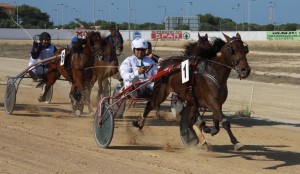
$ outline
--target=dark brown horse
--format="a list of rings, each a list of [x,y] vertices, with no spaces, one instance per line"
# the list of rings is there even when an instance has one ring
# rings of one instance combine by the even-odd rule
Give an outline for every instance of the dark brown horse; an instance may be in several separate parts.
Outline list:
[[[249,75],[251,70],[246,58],[246,54],[248,53],[248,48],[242,40],[239,34],[237,32],[236,37],[231,38],[224,34],[223,34],[226,40],[221,47],[220,54],[212,59],[204,59],[195,56],[189,57],[181,56],[168,58],[162,62],[159,72],[172,65],[172,70],[169,75],[163,77],[156,81],[154,86],[153,97],[148,101],[142,118],[133,122],[133,125],[142,129],[144,125],[145,119],[151,110],[165,101],[170,92],[175,92],[179,97],[185,101],[187,105],[181,116],[180,131],[183,141],[188,145],[196,145],[199,141],[193,128],[194,124],[203,127],[200,121],[197,120],[198,116],[198,110],[201,106],[210,109],[213,113],[214,128],[210,129],[211,136],[216,134],[220,131],[219,124],[220,122],[229,135],[231,141],[235,146],[235,150],[241,150],[244,146],[236,139],[231,130],[229,121],[226,118],[222,111],[222,105],[226,100],[228,95],[227,82],[230,73],[233,68],[238,73],[240,78],[247,78]],[[186,72],[191,76],[189,81],[185,83],[181,83],[181,77],[183,72],[180,71],[182,61],[187,59],[189,59],[190,63],[190,71]]]
[[[104,86],[107,81],[106,79],[110,77],[118,77],[118,72],[119,74],[118,67],[119,63],[118,62],[118,57],[117,57],[123,50],[123,39],[121,34],[119,30],[116,30],[112,31],[111,35],[107,36],[102,42],[102,43],[104,47],[103,56],[98,59],[96,59],[94,63],[93,74],[93,78],[91,82],[92,87],[97,80],[98,82],[98,92],[97,99],[99,100],[100,96],[103,92]]]
[[[215,54],[213,50],[212,52],[213,46],[208,40],[208,36],[207,34],[204,36],[200,36],[199,32],[198,34],[198,41],[196,42],[190,42],[186,44],[185,44],[184,48],[184,52],[183,52],[185,56],[199,56],[205,58],[210,58],[215,56]]]
[[[54,84],[58,78],[62,75],[66,80],[72,83],[71,87],[70,96],[71,101],[73,105],[74,112],[76,112],[76,102],[80,102],[83,97],[84,100],[89,108],[89,112],[92,112],[88,92],[90,88],[90,82],[92,78],[93,74],[92,69],[85,69],[88,67],[93,66],[95,58],[103,54],[103,48],[101,40],[102,40],[100,33],[92,31],[86,33],[86,39],[79,38],[77,42],[72,46],[72,50],[66,50],[66,59],[68,56],[68,61],[64,60],[67,65],[61,65],[61,59],[55,59],[48,64],[48,70],[47,77],[38,85],[46,83],[45,91],[39,98],[40,103],[45,100],[46,93],[50,86]],[[57,52],[61,55],[62,49]],[[80,115],[82,111],[81,112],[75,115]]]

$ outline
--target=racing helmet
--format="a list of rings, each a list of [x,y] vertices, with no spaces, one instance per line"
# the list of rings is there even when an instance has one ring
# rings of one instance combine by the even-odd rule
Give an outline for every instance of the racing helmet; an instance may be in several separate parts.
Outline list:
[[[39,35],[39,39],[42,40],[51,40],[51,35],[47,32],[43,32]]]
[[[138,39],[134,39],[131,44],[132,52],[134,49],[135,48],[140,48],[147,49],[148,47],[147,41],[145,41],[145,40],[141,38],[136,38]]]
[[[71,39],[71,43],[73,43],[78,42],[78,38],[79,37],[75,36]]]

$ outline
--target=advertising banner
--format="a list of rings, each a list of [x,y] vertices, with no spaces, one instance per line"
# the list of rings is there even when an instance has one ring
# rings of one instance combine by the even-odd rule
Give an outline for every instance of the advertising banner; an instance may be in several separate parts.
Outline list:
[[[182,31],[168,31],[162,30],[158,30],[156,31],[152,31],[151,35],[151,39],[153,40],[170,41],[178,41],[184,38],[183,37]]]
[[[299,41],[300,39],[300,31],[271,31],[267,32],[267,40],[273,41],[272,40],[276,41],[281,40],[279,41],[290,40],[295,40]]]

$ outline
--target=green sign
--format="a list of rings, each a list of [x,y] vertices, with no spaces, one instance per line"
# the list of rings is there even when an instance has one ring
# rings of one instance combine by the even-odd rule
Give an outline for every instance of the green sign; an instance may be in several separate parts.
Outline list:
[[[272,31],[274,32],[271,31],[267,32],[267,40],[282,40],[280,41],[288,40],[292,40],[299,41],[300,39],[300,31]]]

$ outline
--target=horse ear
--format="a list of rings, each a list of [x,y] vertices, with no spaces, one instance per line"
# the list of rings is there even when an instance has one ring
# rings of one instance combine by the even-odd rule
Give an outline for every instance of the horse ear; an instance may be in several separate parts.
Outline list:
[[[199,33],[198,34],[198,40],[200,40],[200,36],[201,37]]]
[[[231,39],[230,38],[230,37],[223,33],[222,33],[228,43]]]
[[[205,38],[208,38],[207,32],[205,35]]]
[[[238,34],[237,32],[236,37],[241,40],[241,37],[239,33]]]

